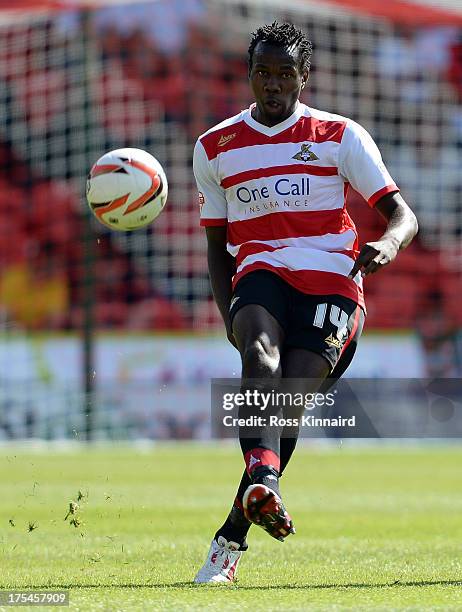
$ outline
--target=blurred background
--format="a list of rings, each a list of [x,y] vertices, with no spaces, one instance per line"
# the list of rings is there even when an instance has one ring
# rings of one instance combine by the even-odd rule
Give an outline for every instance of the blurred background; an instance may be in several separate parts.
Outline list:
[[[250,32],[263,23],[288,20],[304,28],[314,43],[311,76],[303,101],[311,106],[356,119],[370,131],[380,148],[389,170],[420,220],[420,235],[389,269],[366,280],[365,287],[369,314],[363,340],[348,374],[354,377],[459,377],[462,372],[462,241],[462,7],[458,1],[288,0],[283,3],[253,0],[154,0],[142,3],[20,0],[0,3],[0,440],[29,438],[68,439],[208,438],[211,377],[239,377],[239,355],[227,342],[208,282],[204,231],[199,226],[198,202],[191,166],[193,144],[200,133],[251,104],[246,62]],[[164,164],[170,185],[167,207],[151,227],[131,233],[115,233],[92,220],[84,199],[85,179],[91,165],[107,150],[128,146],[146,149]],[[353,191],[348,205],[363,242],[379,238],[384,226],[378,215]]]

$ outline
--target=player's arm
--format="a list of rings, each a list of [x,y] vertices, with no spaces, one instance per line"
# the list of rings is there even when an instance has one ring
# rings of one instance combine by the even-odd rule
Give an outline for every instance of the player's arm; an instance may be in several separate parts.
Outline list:
[[[362,248],[349,275],[352,279],[360,271],[363,276],[374,273],[390,263],[395,259],[399,251],[407,247],[418,232],[418,223],[415,215],[399,193],[395,192],[383,196],[375,205],[376,210],[387,222],[387,229],[379,240],[366,243]]]
[[[212,290],[214,297],[223,319],[226,329],[228,338],[233,345],[236,346],[231,327],[229,316],[229,310],[232,297],[232,278],[235,272],[235,259],[228,252],[226,248],[227,240],[227,227],[206,227],[207,245],[207,257],[209,274]]]
[[[207,257],[209,274],[213,295],[224,321],[228,337],[231,343],[236,347],[232,332],[229,317],[229,310],[232,294],[232,277],[235,272],[235,260],[227,250],[227,203],[224,190],[221,186],[208,159],[206,152],[199,140],[195,146],[193,158],[193,168],[198,188],[201,205],[201,225],[205,227],[207,240]]]
[[[417,232],[418,226],[415,215],[400,195],[397,187],[384,164],[379,150],[369,133],[357,123],[349,122],[343,135],[338,154],[339,170],[340,174],[361,194],[371,207],[375,207],[380,215],[387,221],[387,227],[385,232],[379,240],[367,243],[362,247],[349,275],[353,279],[360,270],[363,276],[376,272],[393,261],[400,250],[408,246]]]

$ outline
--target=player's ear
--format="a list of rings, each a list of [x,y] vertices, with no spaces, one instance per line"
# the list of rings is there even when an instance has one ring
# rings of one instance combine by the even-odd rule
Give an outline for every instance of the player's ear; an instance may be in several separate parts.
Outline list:
[[[309,72],[308,70],[304,70],[302,74],[302,82],[301,89],[304,89],[309,79]]]

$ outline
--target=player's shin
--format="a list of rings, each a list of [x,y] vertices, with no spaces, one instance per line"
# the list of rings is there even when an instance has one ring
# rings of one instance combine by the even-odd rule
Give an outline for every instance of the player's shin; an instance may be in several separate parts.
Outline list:
[[[229,514],[224,523],[216,533],[215,538],[218,542],[218,537],[223,536],[226,540],[236,542],[240,545],[240,550],[246,550],[247,546],[246,537],[252,523],[245,517],[242,504],[242,499],[245,491],[251,483],[251,481],[247,471],[244,471],[242,476],[236,496]]]
[[[241,406],[238,417],[247,421],[250,415],[252,418],[251,425],[240,425],[239,438],[244,458],[246,469],[252,483],[263,484],[280,495],[278,483],[280,468],[280,442],[282,427],[279,423],[282,413],[279,407],[270,401],[263,412],[257,406]]]
[[[298,440],[299,432],[299,427],[284,427],[280,441],[280,477],[282,475],[291,458],[296,446]]]

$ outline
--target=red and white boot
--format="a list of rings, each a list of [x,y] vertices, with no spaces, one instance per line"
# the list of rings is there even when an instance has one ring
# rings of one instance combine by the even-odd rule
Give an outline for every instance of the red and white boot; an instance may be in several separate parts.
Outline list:
[[[291,518],[284,506],[280,497],[273,491],[264,484],[252,484],[246,490],[243,497],[244,516],[253,523],[261,527],[273,537],[283,542],[287,536],[291,534],[295,534],[295,529]]]
[[[233,583],[239,562],[244,551],[239,551],[239,546],[236,542],[228,541],[223,537],[219,536],[217,541],[214,539],[211,544],[207,558],[204,564],[197,574],[194,580],[195,583],[209,584],[220,583]]]

